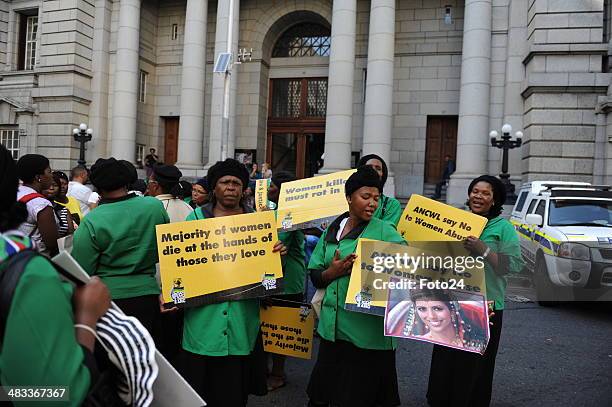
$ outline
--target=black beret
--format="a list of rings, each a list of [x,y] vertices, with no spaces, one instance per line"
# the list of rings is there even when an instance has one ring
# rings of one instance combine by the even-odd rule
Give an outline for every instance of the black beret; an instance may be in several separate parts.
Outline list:
[[[169,183],[175,183],[179,182],[180,178],[182,177],[182,173],[177,167],[173,165],[158,164],[153,167],[154,176],[156,180]]]
[[[205,191],[209,191],[209,186],[207,181],[207,177],[204,177],[199,179],[194,183],[201,186]]]
[[[498,178],[490,175],[481,175],[470,182],[468,189],[468,197],[471,192],[474,186],[479,182],[485,182],[491,185],[493,194],[493,199],[494,203],[489,212],[487,218],[491,219],[496,217],[500,215],[503,210],[503,206],[506,200],[507,196],[506,192],[506,188],[502,181]]]
[[[113,191],[123,187],[127,187],[131,182],[132,178],[132,174],[130,170],[127,166],[118,161],[115,158],[111,157],[107,159],[99,158],[91,168],[91,180],[94,186],[100,190],[107,191]]]
[[[249,174],[245,166],[235,159],[228,158],[224,161],[219,161],[216,163],[208,170],[207,177],[208,184],[212,190],[214,189],[219,179],[225,176],[234,176],[242,181],[243,190],[247,188],[249,181]]]
[[[382,165],[382,168],[383,174],[381,178],[381,190],[386,182],[386,181],[388,177],[388,168],[386,163],[379,155],[375,154],[369,154],[360,158],[360,159],[357,165],[358,167],[366,165],[367,161],[368,161],[372,159],[376,159],[380,161]]]
[[[358,189],[362,187],[377,187],[381,192],[381,185],[380,178],[377,172],[370,166],[360,166],[355,173],[352,174],[347,180],[345,184],[345,195],[349,196]]]
[[[119,162],[125,166],[128,170],[129,171],[131,176],[129,184],[133,184],[134,183],[138,180],[138,176],[136,168],[132,163],[126,160],[119,160]]]
[[[32,182],[37,175],[44,174],[45,170],[50,167],[50,163],[48,159],[44,156],[37,154],[27,154],[18,159],[17,166],[17,175],[23,182],[27,183]]]
[[[285,171],[280,171],[274,173],[271,178],[272,183],[278,188],[280,189],[282,184],[285,182],[290,182],[295,180],[295,178],[292,173]]]

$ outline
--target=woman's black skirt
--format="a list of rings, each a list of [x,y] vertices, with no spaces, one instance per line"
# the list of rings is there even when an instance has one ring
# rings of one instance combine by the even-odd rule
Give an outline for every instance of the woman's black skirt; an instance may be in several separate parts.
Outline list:
[[[494,315],[490,320],[493,324],[490,329],[490,338],[484,355],[463,351],[442,346],[435,345],[432,356],[427,396],[429,406],[434,407],[489,407],[492,394],[492,387],[496,357],[501,336],[503,316],[503,310],[496,310]]]
[[[311,405],[347,407],[395,406],[400,405],[394,350],[372,350],[359,348],[351,343],[344,341],[331,342],[321,338],[317,360],[312,372],[307,391]]]
[[[183,350],[181,361],[181,373],[194,389],[205,401],[209,407],[239,407],[246,406],[249,394],[261,396],[267,394],[267,384],[266,361],[261,334],[259,334],[254,348],[250,355],[242,356],[222,356],[218,357],[199,355]]]

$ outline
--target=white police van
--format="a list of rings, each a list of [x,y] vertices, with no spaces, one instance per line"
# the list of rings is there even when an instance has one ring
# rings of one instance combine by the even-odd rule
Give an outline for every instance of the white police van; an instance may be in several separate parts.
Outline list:
[[[520,237],[521,251],[528,269],[532,272],[540,305],[551,305],[560,300],[583,299],[604,299],[612,295],[612,192],[610,186],[600,186],[577,182],[547,181],[535,181],[522,185],[510,219]]]

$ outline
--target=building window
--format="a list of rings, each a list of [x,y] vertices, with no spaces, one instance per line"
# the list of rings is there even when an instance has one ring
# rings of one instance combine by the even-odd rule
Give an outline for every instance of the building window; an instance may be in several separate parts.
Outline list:
[[[177,40],[178,36],[178,24],[172,24],[171,35],[171,39],[173,40]]]
[[[136,161],[135,159],[138,168],[143,168],[144,159],[145,155],[145,145],[143,144],[136,144]]]
[[[144,103],[146,102],[147,82],[148,77],[148,73],[142,70],[140,70],[139,80],[138,101]]]
[[[19,131],[16,129],[0,129],[0,144],[4,145],[11,154],[16,161],[19,157]]]
[[[302,23],[288,29],[280,38],[276,43],[272,55],[274,57],[293,57],[316,56],[329,56],[331,44],[331,34],[330,29],[319,24],[307,23]]]
[[[38,32],[39,28],[38,21],[38,9],[33,9],[18,13],[19,28],[18,59],[17,70],[33,70],[38,61]]]
[[[293,79],[274,79],[272,82],[272,102],[271,117],[280,119],[297,118],[322,118],[326,116],[327,91],[328,82],[326,78],[297,78]]]

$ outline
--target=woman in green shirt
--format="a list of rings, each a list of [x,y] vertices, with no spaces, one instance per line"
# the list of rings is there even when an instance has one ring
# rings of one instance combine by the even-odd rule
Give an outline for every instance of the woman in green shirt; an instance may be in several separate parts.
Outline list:
[[[379,175],[370,166],[363,166],[350,176],[345,185],[345,192],[350,210],[332,222],[322,235],[313,253],[308,266],[314,286],[325,290],[318,327],[318,332],[321,338],[317,360],[312,372],[307,392],[310,399],[309,406],[325,406],[332,405],[340,407],[369,406],[395,406],[400,404],[395,363],[396,340],[384,336],[383,317],[363,313],[347,311],[344,308],[352,265],[356,258],[355,252],[359,238],[406,244],[392,224],[373,217],[379,203],[381,185]]]
[[[259,299],[244,299],[194,307],[185,309],[183,340],[182,346],[184,350],[182,368],[183,375],[191,385],[211,407],[237,407],[246,405],[249,394],[265,395],[267,391],[266,380],[266,369],[260,330]],[[207,179],[211,192],[209,202],[197,208],[187,217],[187,221],[217,217],[237,215],[254,212],[251,208],[246,207],[243,202],[243,193],[249,181],[249,174],[245,167],[236,160],[229,158],[222,162],[218,162],[209,169]],[[278,241],[273,250],[284,255],[287,251],[284,245]]]
[[[486,217],[488,221],[479,239],[470,235],[463,244],[473,255],[485,257],[485,276],[487,299],[492,302],[494,315],[490,319],[490,338],[484,355],[472,353],[435,345],[432,357],[427,398],[430,406],[446,406],[485,407],[490,404],[495,361],[501,334],[506,282],[504,276],[509,273],[518,273],[523,265],[518,237],[511,223],[500,216],[506,197],[506,191],[502,182],[496,177],[485,175],[473,179],[468,188],[468,205],[472,213]]]
[[[97,376],[97,368],[93,354],[95,338],[86,327],[94,329],[99,318],[105,314],[110,305],[109,291],[99,279],[95,278],[85,285],[75,290],[67,283],[62,283],[54,267],[43,256],[37,255],[30,258],[24,266],[12,293],[12,299],[9,304],[3,303],[8,297],[0,297],[0,382],[4,386],[37,386],[42,387],[59,386],[69,389],[69,401],[55,404],[67,406],[80,406],[86,398]],[[4,146],[0,145],[0,241],[0,293],[7,295],[10,285],[7,272],[13,273],[23,251],[32,251],[34,247],[30,239],[23,234],[15,230],[27,215],[22,205],[16,201],[18,182],[14,160]]]
[[[397,199],[387,196],[382,192],[388,176],[388,168],[386,162],[379,156],[375,154],[369,154],[362,157],[361,158],[358,163],[358,167],[363,165],[370,166],[377,172],[380,178],[380,186],[381,194],[379,200],[378,206],[374,214],[374,217],[388,222],[397,227],[402,211],[400,202]]]
[[[128,193],[128,185],[134,182],[135,174],[129,166],[112,158],[106,159],[98,159],[91,169],[91,180],[102,196],[99,206],[85,217],[74,235],[72,256],[89,275],[100,277],[110,290],[113,301],[120,307],[125,314],[136,317],[159,343],[159,338],[154,329],[158,322],[160,310],[159,299],[160,290],[155,276],[158,259],[155,225],[169,223],[168,215],[160,201],[152,197],[143,197]]]

